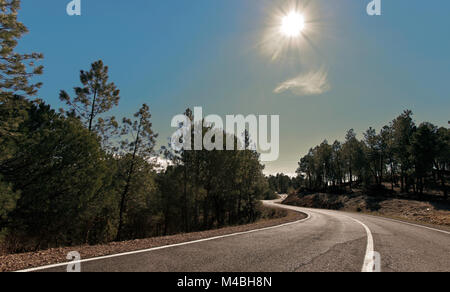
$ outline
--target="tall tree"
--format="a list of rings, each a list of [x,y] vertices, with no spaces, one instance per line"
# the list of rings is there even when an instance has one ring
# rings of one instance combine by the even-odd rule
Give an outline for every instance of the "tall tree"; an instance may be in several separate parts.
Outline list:
[[[438,128],[437,135],[437,145],[436,143],[437,150],[437,154],[434,163],[434,167],[436,171],[441,182],[441,187],[444,194],[445,199],[448,199],[448,187],[447,185],[450,168],[450,129],[442,128]]]
[[[424,191],[424,179],[432,172],[433,164],[437,155],[438,147],[437,149],[438,142],[437,131],[437,127],[429,123],[421,123],[411,138],[411,154],[414,165],[415,171],[416,184],[417,186],[416,190],[422,195]]]
[[[332,172],[333,184],[334,186],[339,185],[339,188],[342,184],[344,175],[343,176],[344,170],[343,171],[344,166],[343,157],[342,146],[341,142],[337,141],[335,141],[332,146]]]
[[[376,184],[381,186],[383,178],[383,170],[385,166],[382,151],[382,145],[380,136],[376,134],[376,130],[370,127],[364,134],[364,142],[366,146],[367,156],[367,160],[368,164],[367,165],[368,169],[372,175]]]
[[[21,134],[18,131],[18,126],[25,119],[28,103],[22,98],[14,98],[14,95],[20,95],[33,98],[42,84],[40,83],[33,83],[31,80],[33,76],[42,74],[43,66],[37,66],[36,62],[42,59],[43,55],[39,53],[21,54],[16,52],[15,50],[19,40],[28,31],[25,25],[18,21],[17,17],[20,6],[20,0],[0,0],[0,104],[2,107],[0,114],[0,161],[11,154],[11,149],[5,149],[9,139],[14,139]]]
[[[68,114],[80,118],[85,124],[89,131],[93,131],[102,136],[103,140],[107,140],[106,132],[111,129],[115,129],[118,125],[114,117],[103,118],[102,114],[110,111],[113,107],[118,105],[120,98],[120,91],[113,82],[109,82],[108,67],[104,65],[102,59],[91,64],[91,69],[87,71],[80,70],[80,81],[83,87],[75,87],[74,90],[76,96],[71,98],[67,92],[63,90],[60,93],[60,99],[68,105],[70,109]]]
[[[319,147],[317,153],[317,162],[316,160],[317,165],[316,166],[319,171],[321,178],[321,182],[324,190],[325,189],[326,190],[329,185],[329,183],[332,178],[332,146],[328,143],[327,139],[326,141],[325,139]]]
[[[386,160],[387,167],[390,173],[391,188],[392,192],[397,182],[396,176],[398,165],[395,155],[395,151],[394,144],[392,123],[388,126],[384,126],[380,133],[381,144],[381,149],[383,156]]]
[[[315,169],[314,168],[314,158],[315,150],[311,148],[306,156],[303,157],[298,164],[299,166],[296,172],[299,176],[303,175],[307,175],[306,176],[308,182],[308,186],[306,186],[310,189],[313,189]]]
[[[119,221],[118,230],[116,238],[117,241],[121,240],[122,231],[124,220],[124,214],[126,211],[126,205],[131,187],[136,174],[139,168],[140,164],[147,164],[151,162],[149,160],[154,153],[155,140],[157,136],[152,129],[151,116],[148,105],[144,104],[138,112],[134,116],[134,120],[124,118],[121,134],[126,138],[121,143],[121,155],[126,157],[128,161],[128,165],[125,176],[125,182],[120,200]],[[127,138],[132,138],[131,142]]]
[[[415,130],[415,124],[412,118],[413,113],[409,110],[406,110],[398,117],[392,122],[393,136],[393,145],[396,159],[397,159],[400,165],[401,192],[409,191],[408,183],[409,185],[408,179],[412,166],[411,158],[410,153],[410,140]]]
[[[349,185],[350,189],[352,188],[355,168],[355,163],[357,159],[359,143],[357,139],[356,138],[356,134],[353,129],[350,129],[347,133],[346,135],[345,142],[342,149],[343,154],[343,158],[347,167],[348,174],[349,180]]]

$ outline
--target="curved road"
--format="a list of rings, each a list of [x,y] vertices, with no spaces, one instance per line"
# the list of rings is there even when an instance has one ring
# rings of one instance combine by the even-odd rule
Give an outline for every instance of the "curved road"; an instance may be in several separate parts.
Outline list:
[[[432,271],[450,271],[450,232],[410,224],[372,216],[334,211],[310,209],[280,205],[276,206],[307,213],[310,217],[302,221],[268,229],[179,245],[148,251],[91,260],[81,263],[82,272],[135,272],[278,272],[345,271],[354,272],[380,270],[384,272],[399,271],[405,272]],[[40,271],[66,271],[66,265],[40,269]],[[273,206],[277,201],[266,201],[264,204]]]

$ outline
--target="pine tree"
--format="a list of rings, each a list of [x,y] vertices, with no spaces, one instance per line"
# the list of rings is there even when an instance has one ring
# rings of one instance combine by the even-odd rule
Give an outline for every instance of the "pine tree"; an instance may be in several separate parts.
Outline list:
[[[393,144],[395,156],[398,161],[400,165],[401,192],[409,192],[409,177],[412,165],[410,152],[410,148],[411,138],[414,132],[416,127],[412,117],[413,113],[409,110],[406,110],[392,122],[393,136]]]
[[[450,129],[449,129],[443,127],[438,129],[437,136],[438,141],[436,146],[437,148],[437,154],[435,158],[434,166],[436,170],[438,176],[441,182],[441,186],[444,196],[447,201],[448,197],[448,175],[450,168]]]
[[[343,145],[343,154],[348,171],[349,182],[349,186],[351,190],[353,186],[353,180],[355,168],[356,154],[358,146],[358,141],[356,138],[356,134],[353,129],[351,129],[347,132],[346,136],[346,140],[344,144]]]
[[[113,82],[109,83],[108,67],[104,65],[102,59],[91,64],[91,69],[87,71],[80,70],[80,81],[83,87],[74,87],[75,97],[71,98],[67,92],[63,90],[60,93],[60,100],[66,103],[70,108],[68,115],[78,117],[86,126],[90,132],[95,132],[101,136],[104,143],[108,142],[108,132],[117,129],[118,125],[114,117],[103,118],[102,114],[110,111],[113,107],[118,105],[120,98],[120,91]]]
[[[384,163],[379,161],[383,161],[383,157],[381,153],[381,140],[379,135],[377,135],[376,130],[371,127],[364,133],[364,142],[366,146],[366,150],[367,164],[366,166],[369,172],[371,173],[375,183],[378,185],[382,185],[382,176],[384,165]]]
[[[20,0],[0,0],[0,54],[0,102],[4,102],[6,98],[16,94],[20,94],[30,96],[34,96],[42,84],[38,83],[33,84],[29,81],[32,76],[42,74],[43,66],[36,66],[35,62],[43,58],[43,55],[39,53],[21,54],[14,51],[18,44],[18,40],[28,31],[25,25],[18,21],[17,17],[20,6]]]
[[[438,144],[437,127],[429,123],[421,123],[411,138],[411,147],[410,145],[411,158],[414,164],[415,177],[416,181],[416,191],[423,195],[424,189],[424,181],[428,174],[432,172],[434,162],[437,155],[438,150],[437,146]]]
[[[7,139],[18,136],[17,128],[21,121],[25,118],[26,112],[26,104],[23,99],[15,99],[13,95],[20,95],[30,97],[34,97],[42,83],[32,83],[30,80],[33,76],[42,74],[43,66],[35,66],[36,62],[43,58],[43,55],[38,53],[20,54],[15,51],[19,39],[28,32],[24,24],[18,21],[17,17],[20,6],[20,0],[0,0],[0,99],[0,105],[2,105],[2,110],[0,113],[0,153],[0,161],[4,158],[4,154],[8,151],[4,149]]]
[[[128,158],[128,165],[125,177],[125,184],[121,195],[120,202],[119,221],[118,230],[116,238],[117,242],[121,239],[124,221],[124,215],[126,211],[126,205],[132,184],[140,163],[149,163],[149,159],[154,153],[155,140],[157,136],[152,129],[152,124],[150,121],[151,116],[148,105],[144,104],[140,110],[134,115],[135,121],[124,117],[121,134],[125,137],[133,137],[133,141],[129,141],[128,138],[121,142],[121,156]]]

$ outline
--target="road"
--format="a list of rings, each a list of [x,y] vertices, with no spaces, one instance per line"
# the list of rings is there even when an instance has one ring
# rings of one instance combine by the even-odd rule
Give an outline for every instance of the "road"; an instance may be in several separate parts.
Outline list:
[[[278,205],[285,208],[306,213],[310,217],[299,222],[249,233],[241,234],[148,251],[95,259],[81,263],[81,271],[86,272],[238,272],[309,272],[313,271],[328,272],[347,272],[376,271],[391,272],[450,271],[450,232],[434,229],[367,215]],[[40,269],[38,271],[51,272],[65,272],[67,265]],[[276,201],[265,201],[265,205],[273,206]]]

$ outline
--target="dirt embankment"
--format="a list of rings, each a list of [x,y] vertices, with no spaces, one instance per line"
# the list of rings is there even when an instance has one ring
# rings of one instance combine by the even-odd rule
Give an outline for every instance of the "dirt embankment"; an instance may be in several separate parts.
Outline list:
[[[372,196],[368,196],[361,193],[339,195],[331,194],[317,193],[315,194],[292,194],[283,202],[284,204],[312,208],[316,208],[338,210],[353,212],[361,212],[376,215],[406,220],[408,221],[428,224],[445,226],[450,227],[450,203],[446,202],[426,202],[399,198],[395,198]]]
[[[275,226],[304,219],[306,216],[300,213],[277,208],[263,208],[263,219],[253,224],[242,225],[207,231],[152,238],[92,246],[82,246],[59,248],[36,252],[6,255],[0,256],[0,272],[14,271],[67,262],[66,255],[72,251],[76,251],[80,253],[82,259],[85,259],[146,249],[168,245],[192,241],[219,236]]]

